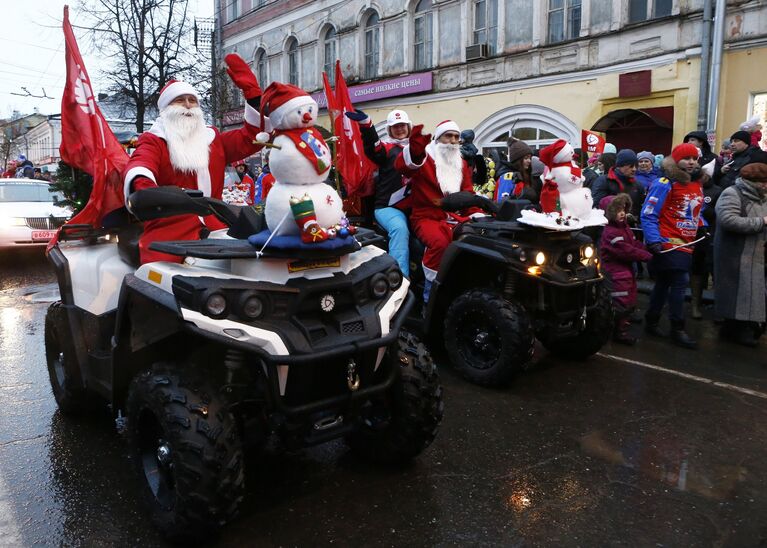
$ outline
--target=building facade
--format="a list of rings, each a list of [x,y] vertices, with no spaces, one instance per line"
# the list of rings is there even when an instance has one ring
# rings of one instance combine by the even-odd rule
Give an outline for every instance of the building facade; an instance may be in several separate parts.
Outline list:
[[[480,148],[504,148],[507,136],[514,135],[537,147],[562,137],[579,144],[581,128],[602,131],[615,145],[666,153],[690,131],[698,129],[704,0],[270,0],[217,0],[222,54],[236,52],[249,62],[263,87],[271,81],[291,82],[310,92],[320,91],[323,70],[332,76],[334,60],[338,58],[357,105],[380,123],[392,108],[404,108],[416,123],[424,123],[427,131],[445,118],[454,118],[462,128],[473,128]],[[727,4],[725,34],[716,128],[719,143],[754,113],[763,116],[767,99],[767,45],[767,1],[730,0]],[[428,80],[428,85],[396,86],[408,77]],[[236,113],[226,121],[238,123]]]

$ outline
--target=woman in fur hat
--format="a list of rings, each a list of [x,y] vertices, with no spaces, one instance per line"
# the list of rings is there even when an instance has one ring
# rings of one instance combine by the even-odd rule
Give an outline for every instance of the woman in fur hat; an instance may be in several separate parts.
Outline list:
[[[607,196],[600,201],[600,209],[604,209],[609,224],[603,230],[600,245],[600,253],[603,269],[610,282],[613,304],[616,313],[613,340],[622,344],[633,345],[637,340],[629,334],[630,316],[636,305],[637,295],[637,286],[633,263],[647,261],[652,258],[652,254],[646,250],[643,244],[635,239],[631,229],[628,225],[626,219],[632,208],[632,200],[628,194],[621,193],[616,196]]]

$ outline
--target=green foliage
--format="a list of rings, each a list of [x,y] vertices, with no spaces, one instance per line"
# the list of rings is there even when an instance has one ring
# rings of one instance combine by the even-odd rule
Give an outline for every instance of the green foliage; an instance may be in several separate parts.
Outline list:
[[[61,192],[65,198],[59,205],[71,207],[75,213],[79,212],[87,203],[89,199],[93,184],[93,180],[91,176],[75,168],[71,167],[62,161],[59,161],[56,177],[56,182],[50,184],[51,190]]]

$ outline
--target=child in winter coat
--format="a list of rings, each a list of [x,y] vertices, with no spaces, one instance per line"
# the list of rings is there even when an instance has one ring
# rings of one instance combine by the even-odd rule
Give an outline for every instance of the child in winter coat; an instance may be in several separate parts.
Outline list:
[[[647,261],[652,258],[652,254],[646,250],[643,244],[635,239],[626,219],[632,208],[632,200],[628,194],[621,193],[615,196],[606,196],[600,202],[600,208],[604,210],[608,221],[601,236],[600,251],[603,270],[610,282],[615,315],[613,340],[622,344],[633,345],[637,340],[629,334],[630,316],[635,307],[637,299],[637,286],[633,263]]]

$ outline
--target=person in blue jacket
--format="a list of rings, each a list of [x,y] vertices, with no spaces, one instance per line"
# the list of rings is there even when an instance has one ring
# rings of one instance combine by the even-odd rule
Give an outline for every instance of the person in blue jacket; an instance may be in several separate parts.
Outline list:
[[[685,332],[684,299],[688,283],[694,245],[699,227],[702,223],[700,215],[705,200],[700,181],[693,179],[692,175],[698,171],[698,149],[689,142],[675,146],[670,157],[665,158],[661,166],[666,176],[657,179],[651,186],[641,210],[641,221],[646,247],[654,255],[648,267],[655,275],[655,284],[651,293],[649,306],[645,316],[645,329],[650,335],[665,336],[658,326],[664,304],[668,301],[672,341],[683,348],[695,349],[698,343]]]
[[[643,187],[645,191],[649,189],[652,184],[657,180],[660,175],[660,170],[654,166],[655,155],[651,152],[643,151],[637,154],[637,170],[634,177]]]

